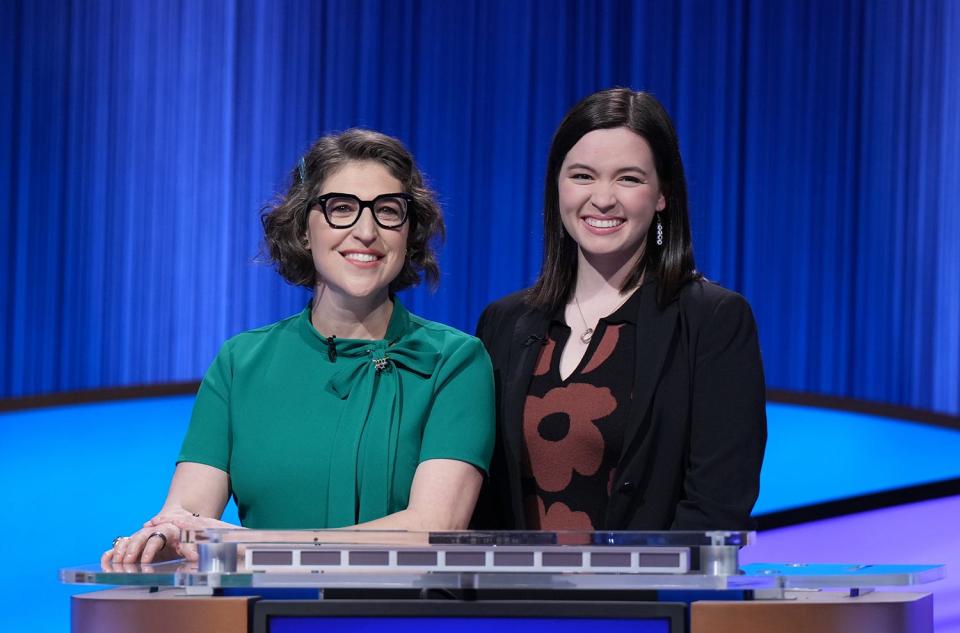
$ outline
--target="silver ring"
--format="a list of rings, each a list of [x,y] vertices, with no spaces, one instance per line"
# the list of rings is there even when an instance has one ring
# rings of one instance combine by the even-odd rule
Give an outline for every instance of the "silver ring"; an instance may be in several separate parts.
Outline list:
[[[126,537],[122,536],[118,536],[113,539],[112,546],[115,549],[118,543],[124,540]]]
[[[161,532],[157,531],[152,533],[148,538],[148,539],[155,537],[159,537],[163,540],[163,544],[161,546],[161,550],[165,548],[167,544],[167,537]]]
[[[195,512],[191,514],[193,517],[198,518],[200,517],[200,514]]]

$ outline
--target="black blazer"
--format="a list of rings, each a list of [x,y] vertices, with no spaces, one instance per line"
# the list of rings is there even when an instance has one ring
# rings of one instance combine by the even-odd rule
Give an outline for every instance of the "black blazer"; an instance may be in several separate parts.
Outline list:
[[[637,320],[637,355],[630,417],[635,423],[625,430],[623,449],[602,529],[614,530],[693,530],[753,528],[750,513],[759,493],[759,477],[766,441],[765,386],[755,321],[744,297],[704,280],[687,283],[674,301],[661,310],[657,305],[655,280],[642,285]],[[473,527],[483,529],[525,529],[525,522],[520,480],[522,412],[533,369],[549,327],[550,315],[529,305],[520,291],[486,307],[476,328],[492,359],[496,383],[498,430],[494,457],[475,513]]]

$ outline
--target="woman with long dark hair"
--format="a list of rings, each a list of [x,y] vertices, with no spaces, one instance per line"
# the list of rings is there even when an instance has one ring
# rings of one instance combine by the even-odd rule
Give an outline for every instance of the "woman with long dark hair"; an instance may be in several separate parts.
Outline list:
[[[650,94],[617,88],[591,94],[568,113],[555,134],[548,158],[544,197],[544,253],[541,273],[534,286],[489,305],[476,328],[493,361],[498,393],[498,438],[490,474],[474,521],[475,527],[538,529],[736,529],[749,527],[766,439],[764,380],[755,323],[749,305],[741,296],[708,281],[695,270],[683,167],[674,128],[663,106]]]

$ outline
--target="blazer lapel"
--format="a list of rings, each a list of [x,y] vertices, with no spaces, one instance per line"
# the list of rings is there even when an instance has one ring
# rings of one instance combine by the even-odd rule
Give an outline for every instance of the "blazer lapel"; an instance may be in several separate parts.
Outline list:
[[[625,431],[620,459],[621,467],[625,457],[634,453],[630,448],[634,441],[650,406],[661,376],[663,366],[674,339],[679,311],[678,303],[674,301],[661,311],[656,302],[656,284],[651,284],[641,290],[644,294],[641,299],[637,317],[636,358],[634,388],[629,419],[635,422],[629,425]]]
[[[503,383],[503,416],[501,430],[509,478],[513,492],[515,520],[523,520],[523,511],[520,486],[523,412],[528,389],[532,376],[534,367],[545,341],[548,321],[541,312],[535,309],[530,309],[523,313],[516,322],[511,338],[507,369]]]

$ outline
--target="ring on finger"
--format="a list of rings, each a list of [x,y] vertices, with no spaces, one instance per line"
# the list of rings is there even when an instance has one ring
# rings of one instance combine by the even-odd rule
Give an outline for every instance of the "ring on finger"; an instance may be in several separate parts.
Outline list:
[[[118,544],[125,540],[127,538],[124,536],[118,536],[113,539],[112,546],[114,548],[116,548]]]
[[[157,531],[150,534],[148,540],[155,537],[158,537],[162,539],[162,544],[160,548],[161,550],[165,548],[167,544],[167,537],[161,532]]]

